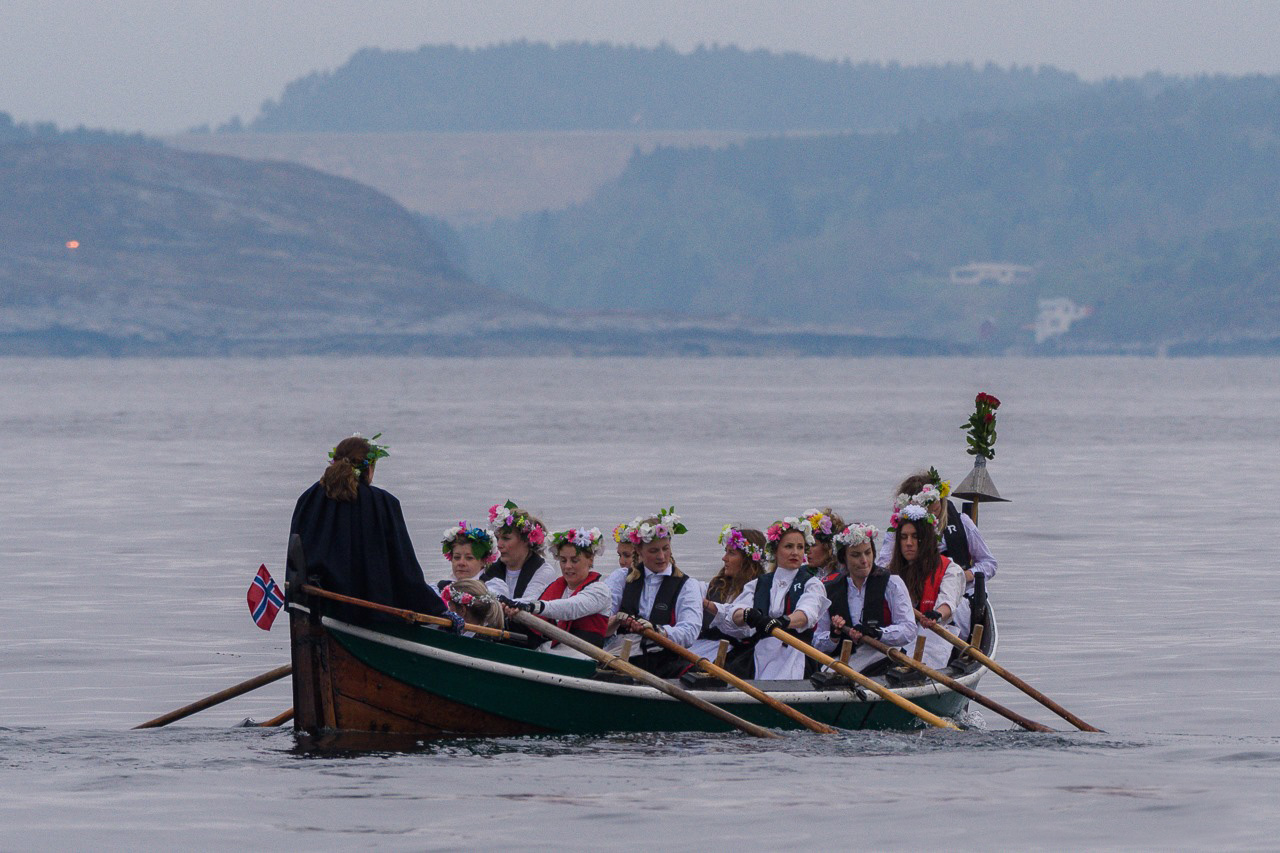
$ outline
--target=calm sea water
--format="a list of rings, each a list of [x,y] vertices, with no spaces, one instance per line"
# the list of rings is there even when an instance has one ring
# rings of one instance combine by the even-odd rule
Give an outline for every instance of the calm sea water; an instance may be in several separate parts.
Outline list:
[[[1275,847],[1280,764],[1275,484],[1280,481],[1280,363],[1273,360],[506,360],[350,359],[97,361],[0,359],[0,416],[7,473],[0,495],[0,564],[7,587],[0,601],[0,849],[298,848],[474,849],[478,845],[582,849],[623,843],[687,847],[1096,848]],[[379,465],[378,483],[399,496],[429,576],[443,576],[439,530],[511,496],[555,526],[585,523],[606,527],[673,502],[692,531],[675,542],[679,564],[705,578],[719,563],[715,536],[724,522],[763,523],[826,502],[853,518],[882,524],[897,480],[932,463],[957,483],[970,467],[959,428],[978,389],[1001,396],[1000,437],[990,474],[1011,503],[984,506],[979,522],[1001,565],[991,590],[1001,618],[1001,661],[1108,734],[1030,735],[986,711],[966,733],[795,735],[768,744],[736,735],[535,739],[444,743],[416,753],[314,757],[296,751],[291,731],[235,728],[245,718],[268,719],[292,703],[284,681],[159,731],[133,732],[132,725],[288,661],[285,623],[266,634],[251,624],[243,597],[261,561],[280,576],[292,502],[321,472],[329,446],[352,431],[383,432],[393,456]],[[988,674],[983,691],[1050,725],[1067,725]]]

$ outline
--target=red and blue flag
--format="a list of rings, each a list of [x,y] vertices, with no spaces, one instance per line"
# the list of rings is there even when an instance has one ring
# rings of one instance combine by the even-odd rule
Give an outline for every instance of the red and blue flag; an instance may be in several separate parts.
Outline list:
[[[281,591],[263,563],[252,581],[247,594],[248,606],[253,620],[262,630],[269,630],[278,612],[285,602]]]

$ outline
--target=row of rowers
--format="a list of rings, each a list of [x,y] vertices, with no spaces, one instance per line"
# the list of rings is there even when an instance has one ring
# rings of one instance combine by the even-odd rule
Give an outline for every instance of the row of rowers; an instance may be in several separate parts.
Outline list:
[[[718,537],[725,549],[720,570],[705,584],[677,568],[672,540],[687,531],[672,508],[622,525],[612,531],[618,566],[603,570],[595,566],[606,540],[600,529],[579,527],[549,534],[538,519],[512,503],[490,508],[491,530],[462,523],[446,531],[441,545],[453,575],[437,585],[448,606],[471,622],[500,627],[515,609],[531,612],[615,653],[629,646],[632,663],[663,677],[675,677],[688,667],[687,662],[643,637],[643,629],[655,630],[702,657],[715,658],[721,640],[730,643],[725,665],[738,676],[766,679],[804,678],[807,664],[803,655],[770,635],[773,628],[781,628],[829,653],[849,638],[857,651],[850,664],[864,670],[883,656],[860,642],[866,634],[891,647],[910,649],[919,631],[914,609],[963,638],[969,635],[969,601],[974,573],[993,576],[997,565],[976,527],[946,499],[947,485],[918,474],[905,481],[885,536],[870,524],[846,524],[830,508],[776,521],[765,531],[727,524]],[[944,667],[953,648],[934,634],[926,634],[923,662],[934,667]],[[546,641],[540,649],[577,657],[574,650]],[[559,571],[547,564],[541,553],[548,545]]]

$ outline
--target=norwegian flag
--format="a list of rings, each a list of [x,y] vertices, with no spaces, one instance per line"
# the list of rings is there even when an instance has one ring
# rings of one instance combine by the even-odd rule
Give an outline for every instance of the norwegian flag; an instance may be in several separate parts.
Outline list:
[[[281,591],[263,563],[252,581],[247,593],[247,600],[252,619],[262,630],[269,630],[278,612],[285,602]]]

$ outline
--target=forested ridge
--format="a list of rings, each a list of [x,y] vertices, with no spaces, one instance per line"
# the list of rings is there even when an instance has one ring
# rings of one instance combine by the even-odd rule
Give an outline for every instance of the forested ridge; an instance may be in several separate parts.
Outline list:
[[[1037,296],[1068,296],[1097,310],[1072,336],[1101,341],[1164,341],[1280,335],[1280,80],[1257,78],[1202,78],[1153,89],[1137,81],[1113,83],[1058,101],[928,122],[892,133],[753,140],[723,151],[662,149],[635,157],[624,175],[584,205],[467,231],[473,274],[552,304],[713,314],[735,312],[784,320],[843,324],[885,333],[948,334],[971,338],[981,322],[994,320],[997,340],[1014,341],[1033,316]],[[947,282],[949,268],[978,260],[1030,264],[1038,271],[1030,286],[964,287]]]

